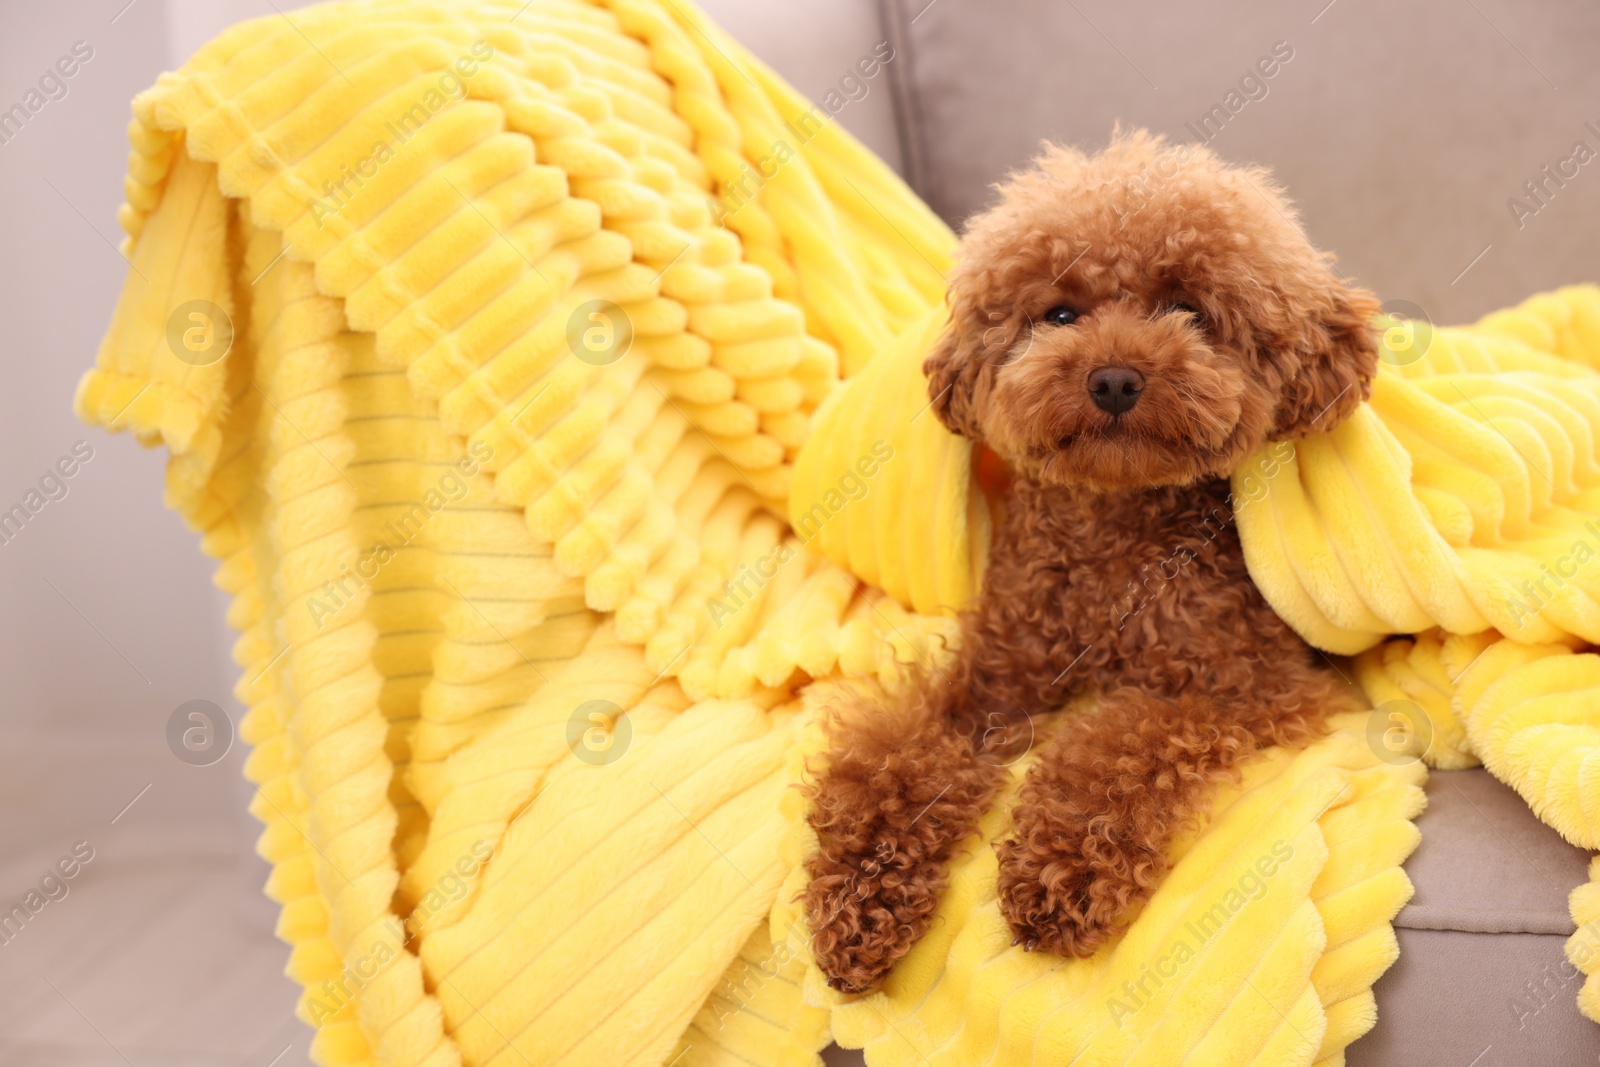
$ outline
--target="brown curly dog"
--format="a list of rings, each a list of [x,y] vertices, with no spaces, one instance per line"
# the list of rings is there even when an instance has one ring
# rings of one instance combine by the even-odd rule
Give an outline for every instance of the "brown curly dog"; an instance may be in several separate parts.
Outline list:
[[[953,665],[914,677],[895,708],[835,708],[824,767],[808,788],[820,848],[807,862],[806,904],[816,961],[837,990],[869,990],[930,926],[949,862],[1034,736],[1033,721],[1082,693],[1098,697],[1090,710],[1066,718],[1039,754],[1020,789],[1009,836],[997,845],[999,907],[1022,945],[1085,957],[1126,924],[1163,874],[1173,833],[1199,818],[1214,787],[1263,746],[1308,744],[1330,712],[1355,705],[1334,676],[1264,600],[1249,577],[1232,515],[1227,475],[1262,444],[1332,428],[1367,397],[1376,361],[1373,294],[1345,283],[1307,239],[1290,204],[1265,170],[1228,167],[1203,148],[1119,133],[1099,156],[1050,146],[1029,170],[1009,177],[995,206],[969,222],[950,284],[951,327],[924,365],[933,408],[948,428],[996,452],[1013,476],[979,600],[961,616],[961,643]]]

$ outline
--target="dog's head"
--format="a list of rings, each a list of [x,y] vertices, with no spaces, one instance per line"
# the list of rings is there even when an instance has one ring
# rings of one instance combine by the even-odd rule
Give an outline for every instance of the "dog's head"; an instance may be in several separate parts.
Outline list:
[[[1339,279],[1326,256],[1312,248],[1285,196],[1264,170],[1226,166],[1202,146],[1175,145],[1140,132],[1119,136],[1098,156],[1054,146],[1001,187],[999,204],[970,221],[950,284],[951,326],[924,365],[934,408],[947,428],[989,445],[1017,472],[1048,484],[1105,490],[1181,484],[1225,474],[1263,443],[1332,428],[1368,395],[1377,349],[1369,321],[1378,308],[1376,297]]]

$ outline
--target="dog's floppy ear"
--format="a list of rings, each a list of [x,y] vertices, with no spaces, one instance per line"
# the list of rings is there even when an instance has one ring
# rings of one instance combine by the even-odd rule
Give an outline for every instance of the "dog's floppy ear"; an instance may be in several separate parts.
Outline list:
[[[963,338],[963,325],[954,311],[951,320],[923,364],[923,371],[927,379],[929,398],[934,412],[943,424],[954,433],[975,440],[980,438],[975,409],[975,387],[981,361],[975,358]]]
[[[1380,305],[1371,291],[1342,282],[1329,268],[1308,312],[1299,317],[1291,348],[1299,366],[1289,363],[1271,437],[1282,441],[1330,429],[1349,416],[1369,395],[1377,364],[1377,342],[1372,320]],[[1289,352],[1278,353],[1288,363]]]

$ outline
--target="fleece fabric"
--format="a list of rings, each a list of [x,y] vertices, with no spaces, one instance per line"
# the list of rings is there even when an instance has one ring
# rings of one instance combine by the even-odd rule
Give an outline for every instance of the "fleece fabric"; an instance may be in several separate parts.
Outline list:
[[[1335,1063],[1375,1017],[1371,984],[1396,956],[1391,920],[1411,891],[1400,865],[1415,845],[1423,765],[1372,742],[1366,715],[1304,752],[1269,752],[1175,850],[1175,869],[1123,940],[1086,962],[1025,955],[1010,946],[995,906],[993,853],[976,842],[959,863],[938,924],[876,995],[843,1002],[820,983],[793,900],[807,836],[796,779],[819,743],[817,713],[831,684],[896,686],[905,666],[950,653],[954,608],[978,590],[991,519],[969,452],[928,414],[918,358],[937,329],[954,236],[886,168],[683,0],[374,1],[307,8],[231,28],[134,101],[123,225],[131,271],[76,407],[84,419],[168,448],[167,500],[196,531],[230,596],[255,815],[316,1061],[331,1065],[813,1065],[828,1039],[866,1048],[870,1063]],[[1499,556],[1558,548],[1594,471],[1595,380],[1594,291],[1542,298],[1570,319],[1524,308],[1478,327],[1486,357],[1432,376],[1392,373],[1349,437],[1308,442],[1277,465],[1299,484],[1240,510],[1253,572],[1284,616],[1330,652],[1365,652],[1362,678],[1381,700],[1396,686],[1439,718],[1440,752],[1481,759],[1564,833],[1593,835],[1596,796],[1583,759],[1599,685],[1579,577],[1546,587],[1525,567],[1489,588]],[[1453,437],[1451,381],[1514,448]],[[1539,592],[1517,633],[1488,598],[1526,580]],[[1404,491],[1373,505],[1349,472],[1363,462]],[[1290,505],[1324,537],[1270,540]],[[1575,913],[1600,917],[1593,886],[1574,898]],[[1420,631],[1405,655],[1377,642]]]

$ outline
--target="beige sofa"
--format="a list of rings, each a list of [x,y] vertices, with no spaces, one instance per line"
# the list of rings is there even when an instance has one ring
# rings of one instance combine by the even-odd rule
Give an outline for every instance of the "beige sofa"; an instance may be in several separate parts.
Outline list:
[[[1600,224],[1600,161],[1563,180],[1546,175],[1581,141],[1600,151],[1600,5],[1563,0],[1530,11],[1492,0],[1416,0],[1384,6],[1356,0],[1171,5],[1030,0],[708,0],[704,5],[749,46],[820,104],[833,92],[839,120],[897,167],[918,192],[954,224],[984,203],[990,184],[1031,155],[1042,137],[1103,144],[1114,122],[1146,126],[1180,140],[1205,140],[1224,157],[1270,164],[1298,202],[1314,241],[1339,253],[1342,267],[1389,299],[1407,300],[1437,322],[1466,321],[1542,288],[1600,277],[1593,241]],[[1402,957],[1377,985],[1379,1024],[1348,1051],[1350,1067],[1563,1067],[1597,1062],[1600,1026],[1580,1016],[1573,1001],[1582,982],[1561,951],[1572,929],[1566,894],[1586,878],[1587,856],[1537,821],[1518,797],[1480,770],[1431,774],[1421,847],[1406,866],[1418,892],[1396,921]],[[894,57],[869,79],[852,68],[884,41]],[[830,1065],[860,1064],[860,1053],[830,1049]]]

